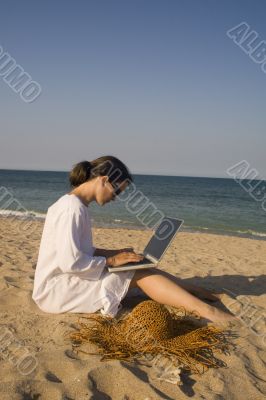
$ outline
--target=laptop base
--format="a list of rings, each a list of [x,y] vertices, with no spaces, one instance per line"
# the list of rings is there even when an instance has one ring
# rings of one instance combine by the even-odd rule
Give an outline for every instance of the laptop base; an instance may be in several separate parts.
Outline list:
[[[108,267],[108,271],[111,272],[127,271],[134,270],[142,269],[155,268],[157,267],[157,264],[150,263],[144,264],[140,264],[136,263],[134,266],[131,262],[130,264],[126,264],[121,266],[115,267]]]

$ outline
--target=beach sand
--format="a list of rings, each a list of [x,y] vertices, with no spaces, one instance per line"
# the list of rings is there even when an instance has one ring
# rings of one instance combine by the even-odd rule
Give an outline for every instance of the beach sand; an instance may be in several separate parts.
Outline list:
[[[234,340],[236,347],[229,355],[220,355],[227,364],[227,368],[211,369],[202,375],[192,375],[185,377],[181,387],[155,378],[153,366],[131,364],[123,361],[115,361],[101,362],[99,355],[73,354],[71,343],[63,337],[65,332],[73,331],[81,314],[47,314],[39,310],[31,298],[34,275],[43,225],[43,221],[33,221],[29,227],[25,227],[25,222],[11,218],[0,218],[0,225],[0,379],[0,400],[22,399],[59,400],[111,399],[118,400],[186,399],[191,396],[195,399],[222,400],[264,399],[266,395],[265,361],[266,331],[265,326],[266,304],[265,283],[266,259],[266,241],[201,233],[178,233],[163,259],[160,268],[193,283],[224,293],[222,300],[223,304],[238,315],[242,312],[242,317],[245,323],[238,331],[239,337]],[[121,229],[106,229],[94,228],[93,233],[95,246],[112,249],[133,246],[136,251],[141,251],[152,232]],[[123,302],[125,310],[132,306],[130,299]],[[87,346],[92,352],[96,348]]]

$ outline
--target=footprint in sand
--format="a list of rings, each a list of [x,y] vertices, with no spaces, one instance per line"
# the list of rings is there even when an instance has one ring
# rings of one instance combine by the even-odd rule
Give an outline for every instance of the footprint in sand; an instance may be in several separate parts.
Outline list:
[[[7,285],[9,286],[13,286],[17,288],[20,288],[18,284],[16,283],[16,279],[8,276],[4,276],[4,279]]]
[[[16,392],[20,395],[22,400],[41,400],[41,393],[36,391],[34,386],[36,386],[26,379],[25,381],[18,381],[17,385],[16,386]],[[12,398],[14,398],[10,396],[10,400]],[[18,398],[16,397],[15,397],[16,399]]]
[[[62,381],[54,374],[52,372],[48,371],[45,375],[45,377],[48,381],[56,383],[62,383]]]
[[[213,379],[210,379],[210,381],[208,383],[209,390],[217,395],[219,395],[221,396],[224,390],[225,383],[222,374],[214,370],[213,373]]]
[[[264,350],[263,351],[259,351],[258,354],[259,357],[261,361],[265,364],[266,364],[266,354]]]
[[[118,365],[104,365],[90,370],[88,374],[88,388],[92,391],[94,396],[92,399],[116,399],[121,398],[120,388],[125,387],[125,382],[127,382],[127,393],[124,393],[124,399],[126,395],[129,399],[136,398],[136,385],[138,388],[139,393],[145,393],[145,398],[170,400],[170,397],[162,392],[150,383],[148,377],[143,373],[144,382],[137,377],[140,372],[139,369],[132,368],[120,361]],[[110,385],[110,382],[115,382],[115,385]]]
[[[27,277],[24,279],[15,278],[7,276],[4,276],[4,281],[6,282],[7,286],[11,286],[15,287],[19,289],[26,290],[32,290],[32,280],[28,280],[30,279]]]
[[[65,356],[66,356],[71,359],[73,360],[77,360],[79,361],[81,360],[78,355],[78,354],[73,351],[68,349],[69,350],[67,350],[64,352]]]

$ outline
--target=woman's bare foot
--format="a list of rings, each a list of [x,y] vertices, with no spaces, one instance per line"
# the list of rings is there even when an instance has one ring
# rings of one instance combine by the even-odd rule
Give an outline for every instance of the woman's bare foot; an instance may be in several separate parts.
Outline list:
[[[230,314],[218,309],[218,308],[210,306],[209,312],[204,317],[215,323],[224,324],[231,323],[229,322],[234,322],[238,321],[237,317],[233,316],[235,315]]]

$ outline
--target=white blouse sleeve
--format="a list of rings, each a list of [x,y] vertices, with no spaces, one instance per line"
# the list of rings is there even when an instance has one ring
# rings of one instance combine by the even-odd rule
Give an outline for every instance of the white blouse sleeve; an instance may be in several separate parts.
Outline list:
[[[83,229],[83,217],[81,211],[69,209],[62,212],[55,222],[55,240],[57,264],[60,269],[65,273],[74,273],[81,276],[86,274],[86,279],[98,280],[102,272],[106,265],[106,257],[95,257],[91,256],[81,250],[80,241],[80,235],[82,235]]]

